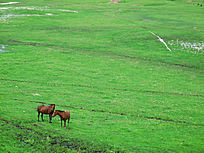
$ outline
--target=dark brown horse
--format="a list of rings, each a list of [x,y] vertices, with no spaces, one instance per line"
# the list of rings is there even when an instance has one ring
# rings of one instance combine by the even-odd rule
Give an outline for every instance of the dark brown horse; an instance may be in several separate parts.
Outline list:
[[[38,106],[37,110],[38,112],[38,122],[39,120],[40,112],[41,114],[42,121],[44,121],[43,118],[43,114],[49,114],[50,122],[51,124],[52,122],[52,115],[54,111],[55,107],[55,104],[50,104],[50,106],[46,106],[42,105]]]
[[[59,115],[61,119],[61,128],[62,126],[62,120],[64,120],[64,127],[66,127],[66,121],[68,118],[68,126],[69,128],[70,115],[70,111],[65,111],[55,110],[55,111],[52,115],[52,117],[56,117],[54,116]]]

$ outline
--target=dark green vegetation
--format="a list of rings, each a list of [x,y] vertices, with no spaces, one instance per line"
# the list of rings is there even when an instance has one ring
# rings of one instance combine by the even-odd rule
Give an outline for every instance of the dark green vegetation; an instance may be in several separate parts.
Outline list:
[[[169,44],[170,41],[178,42],[203,43],[204,37],[204,22],[203,18],[204,8],[197,5],[198,1],[172,0],[125,0],[117,4],[112,4],[107,0],[55,0],[49,1],[21,0],[20,4],[0,6],[1,7],[25,7],[20,9],[0,9],[0,40],[0,50],[8,50],[0,53],[0,119],[1,127],[0,152],[105,152],[204,152],[204,78],[204,54],[203,47],[199,50],[194,48],[184,48],[180,45],[174,46]],[[60,122],[59,117],[55,117],[52,124],[48,124],[48,116],[44,116],[45,122],[37,122],[37,105],[48,104],[56,103],[56,109],[71,111],[71,120],[69,129],[60,128]],[[168,51],[164,44],[155,37],[150,31],[161,37],[173,51]],[[73,10],[78,12],[66,12],[61,10]]]

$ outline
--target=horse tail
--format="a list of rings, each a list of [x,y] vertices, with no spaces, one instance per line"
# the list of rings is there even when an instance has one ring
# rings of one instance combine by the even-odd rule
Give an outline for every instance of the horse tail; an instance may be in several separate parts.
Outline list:
[[[37,111],[40,112],[41,108],[45,105],[41,105],[37,107]]]
[[[68,112],[68,118],[70,121],[70,111],[66,111]]]
[[[69,118],[70,120],[70,111],[66,110],[65,112],[64,110],[65,116],[68,120]]]
[[[68,126],[69,128],[70,116],[70,111],[68,111]]]

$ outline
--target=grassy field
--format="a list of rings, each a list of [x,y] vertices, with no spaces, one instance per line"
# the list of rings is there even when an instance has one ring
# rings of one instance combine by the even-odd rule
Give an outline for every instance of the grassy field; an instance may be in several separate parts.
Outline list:
[[[193,1],[183,0],[123,0],[117,4],[110,3],[109,0],[54,0],[50,1],[42,0],[22,0],[15,4],[5,4],[8,0],[0,1],[0,116],[0,152],[102,152],[106,153],[113,152],[204,152],[204,22],[203,17],[204,9],[202,0]],[[69,110],[71,114],[70,128],[60,128],[60,117],[55,117],[52,124],[48,123],[48,116],[44,116],[45,122],[37,122],[37,105],[47,105],[55,103],[57,110]],[[163,44],[162,40],[166,43],[170,50]],[[161,37],[160,42],[157,37]]]

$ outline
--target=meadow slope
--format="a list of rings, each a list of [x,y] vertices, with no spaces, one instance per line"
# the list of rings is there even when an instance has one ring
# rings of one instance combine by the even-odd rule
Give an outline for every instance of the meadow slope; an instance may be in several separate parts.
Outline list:
[[[0,152],[110,152],[204,152],[204,78],[204,22],[203,17],[204,9],[202,0],[193,1],[181,0],[123,0],[117,4],[110,3],[109,0],[54,0],[50,1],[42,0],[37,1],[31,0],[22,0],[12,4],[7,4],[8,0],[0,1],[0,121],[1,127]],[[71,120],[69,129],[60,128],[60,117],[55,117],[52,124],[48,123],[48,116],[44,116],[45,122],[37,122],[37,105],[47,105],[55,103],[57,110],[69,110],[71,114]]]

